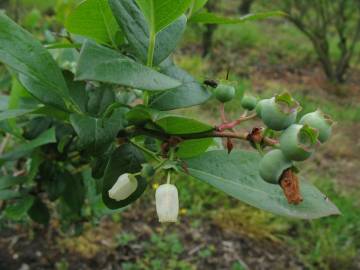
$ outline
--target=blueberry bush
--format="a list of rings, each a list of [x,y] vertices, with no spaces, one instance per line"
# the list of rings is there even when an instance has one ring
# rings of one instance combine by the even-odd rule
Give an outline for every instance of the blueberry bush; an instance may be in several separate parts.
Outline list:
[[[198,81],[173,61],[172,54],[180,40],[187,24],[236,24],[276,16],[282,16],[282,12],[265,12],[238,18],[231,18],[207,12],[203,8],[207,0],[85,0],[75,7],[67,18],[64,29],[53,39],[42,43],[12,20],[4,13],[0,13],[0,61],[7,66],[12,78],[11,95],[6,96],[7,106],[0,109],[0,128],[2,139],[0,151],[0,196],[2,212],[8,219],[19,220],[26,214],[37,223],[48,224],[53,215],[60,216],[62,221],[71,223],[83,220],[90,216],[104,213],[103,208],[116,209],[126,207],[142,196],[153,179],[163,179],[156,192],[156,209],[161,222],[176,222],[179,208],[178,191],[171,180],[178,175],[179,180],[191,175],[191,181],[202,181],[252,206],[283,216],[311,219],[340,213],[337,207],[314,186],[303,178],[296,164],[306,160],[330,137],[332,120],[319,110],[305,115],[299,120],[300,104],[287,92],[262,100],[248,93],[241,97],[237,93],[238,82],[220,78]],[[204,103],[213,98],[217,99],[221,117],[215,126],[184,115],[179,110]],[[237,119],[227,119],[226,102],[240,97],[242,108]],[[247,141],[254,150],[250,151],[233,149],[235,140]],[[61,57],[53,52],[65,48],[72,53]],[[254,121],[252,130],[241,129],[242,123]],[[219,137],[225,145],[217,144]]]

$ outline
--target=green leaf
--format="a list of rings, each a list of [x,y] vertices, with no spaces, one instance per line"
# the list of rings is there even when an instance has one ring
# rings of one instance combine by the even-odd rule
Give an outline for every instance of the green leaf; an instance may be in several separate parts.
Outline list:
[[[43,133],[35,139],[23,144],[16,146],[16,148],[10,152],[4,154],[4,155],[0,156],[0,162],[5,161],[14,160],[18,159],[18,158],[28,154],[34,149],[40,146],[56,142],[55,130],[56,129],[52,128]]]
[[[69,32],[81,35],[87,37],[91,38],[100,43],[109,44],[116,48],[116,33],[120,30],[114,17],[109,7],[107,0],[87,0],[80,3],[72,12],[68,17],[66,21],[65,26]]]
[[[154,122],[159,126],[167,133],[173,135],[181,135],[188,134],[205,132],[213,130],[213,126],[203,123],[191,118],[175,115],[166,115],[162,117],[160,117]]]
[[[324,195],[315,187],[302,179],[300,185],[301,191],[304,201],[298,205],[289,205],[280,186],[268,183],[262,180],[258,171],[258,166],[261,158],[260,155],[254,152],[238,151],[234,151],[229,154],[224,150],[215,151],[207,152],[201,156],[186,160],[189,173],[194,177],[209,184],[242,201],[255,207],[283,216],[307,219],[319,218],[324,216],[340,214],[336,206]]]
[[[19,117],[25,115],[34,111],[36,109],[14,109],[12,110],[8,110],[1,112],[0,113],[0,121],[1,121],[5,120]]]
[[[0,190],[8,188],[18,184],[23,183],[26,181],[26,177],[19,177],[7,176],[4,176],[0,177]]]
[[[144,90],[150,90],[154,91],[159,90],[165,90],[178,87],[181,83],[152,69],[142,65],[115,51],[88,41],[84,45],[81,52],[76,75],[76,80],[91,80],[104,82],[118,84]]]
[[[26,89],[43,103],[52,105],[64,110],[71,106],[71,101],[65,81],[58,66],[51,56],[33,36],[15,23],[4,14],[0,12],[0,61],[6,64],[19,73],[19,80]]]
[[[108,196],[108,192],[112,187],[115,183],[120,175],[126,173],[135,173],[141,171],[141,164],[146,163],[143,154],[137,148],[130,144],[123,144],[112,153],[111,157],[105,172],[103,183],[103,188],[102,195],[103,201],[108,208],[113,209],[117,209],[126,206],[136,200],[142,195],[146,188],[147,184],[146,180],[138,175],[136,178],[138,182],[138,186],[134,193],[130,195],[127,199],[120,201],[116,201],[112,199]]]
[[[190,17],[205,6],[208,1],[209,0],[193,0],[192,3],[191,7],[190,8],[191,12]]]
[[[48,207],[38,198],[36,198],[31,207],[28,211],[28,214],[32,220],[38,223],[46,225],[48,224],[50,219],[50,215]]]
[[[192,0],[136,0],[142,11],[151,29],[156,33],[160,32],[163,29],[169,25],[182,15],[188,8]]]
[[[5,212],[6,218],[8,218],[14,220],[20,220],[21,218],[25,216],[25,215],[32,206],[34,202],[34,197],[32,196],[25,196],[23,197],[18,199],[15,203],[10,205],[7,208],[6,206]]]
[[[188,107],[204,103],[206,101],[211,97],[211,93],[206,89],[199,84],[194,78],[185,71],[181,69],[176,66],[169,60],[168,60],[161,64],[161,72],[169,76],[182,82],[182,85],[176,88],[151,96],[150,101],[150,107],[160,110],[171,110],[175,109]]]
[[[192,157],[197,156],[205,152],[213,143],[213,139],[211,138],[207,138],[203,139],[200,139],[186,140],[178,144],[176,154],[177,157],[182,158],[188,158]]]
[[[250,21],[253,21],[266,19],[272,17],[280,16],[284,16],[287,15],[283,12],[279,11],[272,11],[270,12],[262,12],[253,14],[249,14],[242,17],[236,18],[231,18],[227,16],[218,15],[213,13],[205,12],[198,13],[196,14],[191,17],[191,22],[201,23],[208,24],[238,24]]]
[[[179,135],[205,132],[213,130],[213,126],[203,123],[191,118],[159,111],[146,107],[139,105],[127,113],[127,118],[129,122],[138,125],[144,124],[149,121],[155,124],[159,128],[165,132],[172,135]]]
[[[109,0],[110,6],[115,16],[118,23],[122,29],[131,47],[134,51],[133,53],[144,63],[146,63],[149,43],[149,28],[144,16],[134,0]],[[178,43],[185,29],[187,19],[185,15],[182,15],[175,21],[160,32],[156,36],[153,64],[157,65],[167,58],[174,50]]]
[[[8,200],[18,198],[24,195],[18,191],[6,189],[7,190],[0,190],[0,200]]]
[[[125,115],[129,109],[126,108],[117,108],[109,118],[97,118],[84,115],[72,114],[70,117],[70,121],[75,130],[79,137],[78,145],[80,149],[85,149],[91,153],[95,155],[103,152],[108,148],[110,143],[114,141],[116,137],[118,132],[126,126],[126,122]]]
[[[62,194],[62,199],[63,203],[67,205],[76,215],[80,215],[81,210],[85,200],[85,188],[82,177],[80,174],[74,176],[67,172],[67,173],[63,175],[67,177],[62,181],[66,181],[66,185],[65,189]]]

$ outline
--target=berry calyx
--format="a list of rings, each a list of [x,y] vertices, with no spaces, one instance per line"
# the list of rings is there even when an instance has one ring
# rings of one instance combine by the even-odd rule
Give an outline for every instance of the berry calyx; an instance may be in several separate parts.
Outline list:
[[[282,175],[285,170],[291,168],[293,165],[291,161],[285,157],[281,150],[277,149],[276,149],[269,152],[264,155],[260,162],[259,168],[260,176],[267,182],[273,184],[279,184],[279,181]]]
[[[332,131],[333,120],[327,115],[323,113],[319,110],[314,111],[314,112],[306,114],[300,119],[299,123],[308,125],[313,128],[318,130],[319,134],[318,138],[321,143],[323,143],[327,141],[331,135]]]
[[[282,134],[280,138],[280,148],[283,153],[287,159],[297,161],[303,161],[309,158],[313,153],[317,144],[318,135],[318,131],[312,128],[307,125],[303,125],[293,124],[285,130]]]
[[[235,89],[232,85],[222,83],[218,85],[215,90],[215,96],[220,102],[225,103],[230,101],[234,98],[235,94]]]
[[[254,108],[256,107],[257,103],[257,98],[255,96],[249,95],[244,95],[241,101],[241,106],[245,109],[250,111],[255,109]]]
[[[295,122],[296,118],[298,112],[301,108],[296,100],[295,100],[287,93],[283,93],[285,94],[278,95],[262,103],[261,108],[261,117],[265,125],[271,129],[278,131],[285,129]]]

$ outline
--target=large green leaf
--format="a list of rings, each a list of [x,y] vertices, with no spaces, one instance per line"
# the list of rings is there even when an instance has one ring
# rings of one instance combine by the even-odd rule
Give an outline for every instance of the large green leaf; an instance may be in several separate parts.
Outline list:
[[[146,63],[149,43],[149,28],[145,18],[139,7],[137,5],[135,0],[109,0],[111,8],[116,18],[133,50],[135,55],[144,63]],[[185,15],[182,15],[175,21],[157,34],[156,38],[153,63],[157,65],[167,58],[175,48],[179,41],[185,29],[187,19]]]
[[[158,94],[151,96],[150,102],[150,106],[159,110],[171,110],[179,108],[189,107],[203,103],[211,97],[211,93],[206,89],[199,84],[192,76],[185,71],[176,66],[169,60],[168,60],[161,64],[161,72],[169,76],[182,82],[182,85],[176,88],[168,90]]]
[[[84,115],[72,114],[70,117],[70,121],[75,130],[79,137],[78,145],[80,149],[86,150],[93,154],[100,154],[106,150],[111,142],[116,138],[117,134],[121,129],[125,127],[126,123],[125,115],[128,110],[127,108],[117,108],[109,118],[97,118]]]
[[[0,12],[0,61],[3,62],[19,73],[19,80],[26,89],[42,102],[48,104],[64,109],[71,107],[71,101],[65,81],[58,66],[46,49],[43,48],[40,42],[33,38],[31,34],[24,30],[4,14]]]
[[[146,189],[147,183],[145,179],[139,176],[136,177],[138,182],[138,186],[134,193],[130,195],[127,199],[120,201],[116,201],[112,199],[108,196],[108,192],[116,182],[118,178],[121,174],[128,173],[135,173],[141,171],[141,164],[146,163],[143,154],[136,148],[130,144],[123,144],[112,153],[110,160],[106,169],[103,181],[103,188],[102,195],[103,201],[107,207],[111,209],[115,209],[120,208],[126,206],[134,201],[139,198]]]
[[[266,19],[270,17],[283,16],[287,15],[286,14],[280,11],[272,11],[270,12],[262,12],[253,14],[249,14],[242,17],[236,18],[232,18],[227,16],[219,15],[213,13],[205,12],[200,12],[191,17],[191,22],[201,23],[208,24],[238,24],[250,21],[261,20]]]
[[[79,4],[68,17],[66,21],[65,26],[69,32],[85,36],[93,39],[100,43],[110,44],[116,48],[116,33],[120,30],[114,17],[109,7],[107,0],[86,0]]]
[[[118,84],[144,90],[166,90],[180,86],[180,82],[156,71],[140,64],[121,54],[116,51],[96,44],[92,42],[86,42],[83,47],[81,52],[76,75],[76,80],[91,80],[117,84]]]
[[[200,139],[186,140],[178,144],[176,154],[177,157],[182,158],[188,158],[192,157],[197,156],[205,152],[214,142],[213,138],[203,138],[205,139]]]
[[[238,199],[255,207],[280,215],[291,217],[309,219],[332,215],[341,214],[336,206],[314,186],[304,180],[301,180],[301,193],[304,199],[302,203],[298,205],[289,205],[279,185],[267,184],[260,176],[258,170],[259,163],[261,158],[260,155],[254,152],[238,151],[234,151],[230,154],[223,150],[207,152],[201,156],[186,160],[190,175],[211,185]]]
[[[43,145],[56,142],[55,129],[56,128],[52,128],[48,130],[47,130],[35,139],[27,142],[23,144],[16,146],[16,148],[10,152],[6,153],[1,156],[0,157],[0,162],[12,160],[15,160],[22,156],[26,155],[36,148]]]
[[[156,33],[160,32],[163,29],[169,25],[183,14],[188,8],[192,0],[136,0],[142,11],[151,29]]]

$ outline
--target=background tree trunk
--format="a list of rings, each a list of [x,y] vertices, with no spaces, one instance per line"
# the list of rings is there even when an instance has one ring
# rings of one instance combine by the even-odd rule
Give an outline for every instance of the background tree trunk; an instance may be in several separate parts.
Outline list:
[[[243,15],[249,14],[251,9],[252,3],[253,5],[254,0],[243,0],[240,5],[238,9],[240,14]]]

